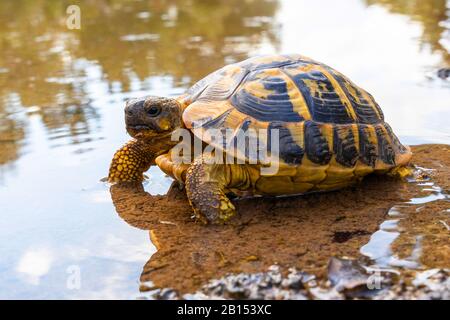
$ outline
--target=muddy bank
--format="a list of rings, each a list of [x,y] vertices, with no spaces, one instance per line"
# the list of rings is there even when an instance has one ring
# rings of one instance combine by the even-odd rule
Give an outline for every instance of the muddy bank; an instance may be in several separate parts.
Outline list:
[[[139,185],[115,185],[111,187],[112,199],[120,216],[131,225],[143,229],[150,230],[151,238],[158,250],[143,267],[141,282],[151,281],[156,287],[172,288],[181,293],[194,292],[210,280],[220,278],[230,273],[256,273],[264,271],[276,263],[284,275],[291,266],[313,276],[319,281],[326,280],[328,276],[327,268],[331,257],[345,257],[361,261],[368,265],[399,269],[403,278],[412,279],[413,272],[436,268],[450,268],[449,211],[450,206],[445,194],[450,188],[450,147],[446,145],[424,145],[413,148],[414,155],[413,162],[420,172],[416,180],[408,182],[397,181],[383,176],[370,176],[358,186],[335,192],[284,198],[260,198],[235,201],[240,214],[227,226],[205,226],[194,221],[185,195],[175,184],[165,196],[151,196]],[[149,289],[142,285],[142,292]]]

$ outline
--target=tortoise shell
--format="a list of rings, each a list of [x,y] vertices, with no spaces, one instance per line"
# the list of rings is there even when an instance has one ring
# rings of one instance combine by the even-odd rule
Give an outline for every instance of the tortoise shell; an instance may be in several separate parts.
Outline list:
[[[270,145],[270,129],[279,129],[280,148],[279,153],[282,164],[299,165],[307,158],[309,162],[319,165],[326,165],[333,160],[343,167],[354,167],[358,161],[367,166],[385,168],[396,166],[396,158],[409,150],[400,143],[384,119],[383,112],[372,96],[333,68],[300,55],[272,55],[252,58],[241,62],[228,65],[210,74],[190,88],[180,101],[187,106],[183,114],[184,123],[194,134],[215,147],[227,150],[223,141],[215,141],[208,131],[212,129],[246,132],[250,129],[266,130],[265,140],[260,137],[260,147],[264,144]],[[243,154],[238,152],[237,157],[250,162],[256,156],[248,153]]]

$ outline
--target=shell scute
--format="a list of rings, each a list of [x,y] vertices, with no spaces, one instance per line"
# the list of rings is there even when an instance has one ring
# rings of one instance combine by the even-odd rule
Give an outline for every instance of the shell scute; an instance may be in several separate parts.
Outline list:
[[[313,120],[318,122],[333,123],[352,123],[354,120],[349,113],[341,97],[336,90],[331,81],[325,74],[318,70],[303,71],[301,68],[290,68],[285,71],[292,79],[303,96],[304,97]]]
[[[356,115],[357,121],[359,123],[373,124],[384,120],[384,116],[381,109],[370,94],[365,91],[357,86],[344,76],[335,70],[328,67],[331,73],[336,80],[337,81],[347,97]]]
[[[377,137],[378,149],[379,153],[378,154],[379,159],[385,163],[391,165],[395,165],[395,152],[390,138],[386,129],[383,124],[379,124],[375,126],[375,130]]]
[[[359,152],[358,147],[356,143],[356,138],[352,126],[341,126],[335,125],[333,132],[333,149],[337,162],[342,165],[346,167],[354,167],[359,157]]]
[[[271,121],[297,122],[302,121],[303,117],[299,113],[295,111],[291,98],[293,88],[286,81],[285,77],[279,71],[279,69],[268,69],[270,70],[257,71],[250,74],[245,84],[240,87],[231,98],[231,104],[238,110],[244,114],[251,116],[260,121],[268,122]]]
[[[272,143],[272,135],[275,131],[278,135],[278,139],[273,139],[279,143],[279,150],[277,150],[279,156],[285,163],[298,165],[301,164],[305,151],[296,141],[292,132],[281,122],[275,121],[271,122],[268,128],[268,134],[267,143],[269,152],[273,153]]]
[[[323,165],[328,164],[332,157],[332,153],[329,146],[328,141],[322,132],[319,126],[316,122],[312,121],[306,121],[304,126],[305,148],[308,159],[317,164]]]
[[[362,124],[358,125],[359,143],[359,148],[360,152],[359,154],[361,162],[373,168],[378,157],[378,151],[377,136],[373,126],[369,125]]]

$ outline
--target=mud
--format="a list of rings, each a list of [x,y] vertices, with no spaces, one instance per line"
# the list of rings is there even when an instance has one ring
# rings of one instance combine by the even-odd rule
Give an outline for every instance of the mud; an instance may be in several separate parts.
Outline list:
[[[369,176],[358,186],[334,192],[282,198],[259,198],[234,201],[240,214],[229,224],[224,226],[205,226],[194,220],[184,192],[174,183],[166,196],[153,196],[143,190],[142,185],[120,184],[111,186],[111,195],[117,211],[122,218],[132,226],[150,231],[151,238],[158,250],[143,267],[141,292],[145,292],[153,288],[171,288],[175,291],[164,291],[169,295],[192,293],[205,287],[211,279],[217,279],[234,274],[255,274],[267,271],[272,265],[277,265],[282,275],[287,277],[289,268],[294,268],[330,286],[328,267],[332,256],[358,261],[366,266],[395,269],[396,283],[402,283],[402,290],[413,282],[418,273],[435,268],[450,268],[450,234],[449,203],[446,195],[450,189],[450,145],[423,145],[412,148],[414,153],[413,161],[418,173],[416,179],[406,182],[383,176]],[[381,236],[389,232],[395,233],[395,240],[386,243]],[[389,228],[382,229],[387,221]],[[312,296],[302,292],[307,299]]]

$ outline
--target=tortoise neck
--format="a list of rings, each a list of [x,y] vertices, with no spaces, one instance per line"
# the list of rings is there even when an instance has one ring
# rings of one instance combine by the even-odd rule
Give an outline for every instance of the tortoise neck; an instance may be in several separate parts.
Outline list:
[[[177,142],[171,140],[172,133],[170,132],[163,135],[158,136],[147,139],[136,139],[136,144],[139,149],[148,154],[151,154],[156,157],[157,156],[165,153],[171,149]]]

